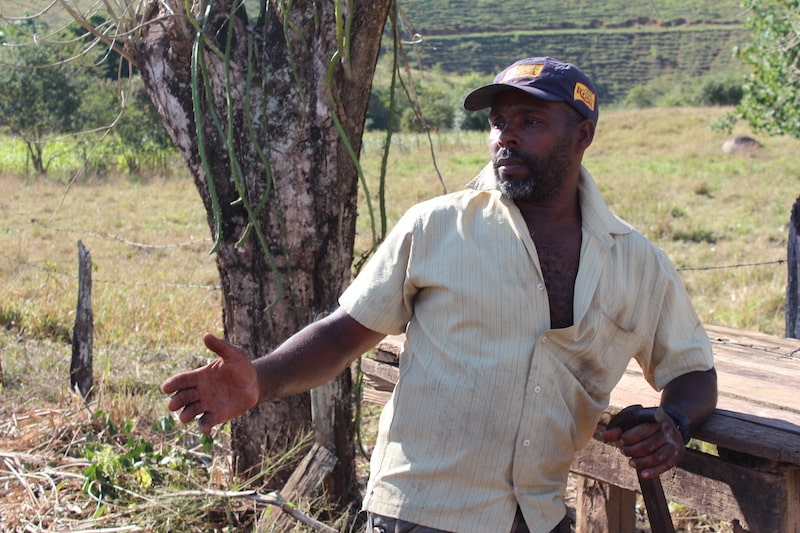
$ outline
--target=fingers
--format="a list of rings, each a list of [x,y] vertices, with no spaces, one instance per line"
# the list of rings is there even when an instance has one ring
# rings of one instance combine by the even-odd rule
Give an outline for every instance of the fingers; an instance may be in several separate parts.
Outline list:
[[[180,411],[179,420],[185,424],[197,419],[199,427],[204,433],[209,434],[214,426],[241,414],[258,401],[257,376],[246,352],[241,348],[211,334],[206,334],[203,339],[206,347],[220,357],[203,367],[175,375],[164,381],[159,388],[166,394],[171,395],[166,405],[171,412]]]
[[[685,449],[681,438],[671,421],[665,421],[660,424],[641,424],[622,434],[619,439],[622,453],[630,458],[629,465],[638,470],[646,478],[657,476],[677,465],[684,455]]]
[[[161,391],[166,394],[172,394],[183,389],[187,389],[195,387],[200,378],[203,369],[201,368],[178,374],[169,378],[162,383],[160,387]],[[231,357],[230,353],[234,346],[221,339],[218,338],[211,334],[207,333],[203,339],[207,347],[224,359]]]
[[[191,375],[191,372],[187,372],[170,377],[161,384],[160,388],[162,392],[169,395],[181,390],[189,388],[194,386],[195,381]]]
[[[198,425],[203,433],[209,434],[215,425],[219,423],[218,418],[201,399],[199,394],[195,388],[189,389],[182,389],[175,393],[169,400],[167,406],[170,411],[181,411],[178,417],[182,423],[187,424],[197,418]]]
[[[233,357],[241,354],[241,349],[237,346],[232,344],[221,338],[209,333],[205,333],[203,340],[207,348],[212,351],[224,360],[228,360]]]

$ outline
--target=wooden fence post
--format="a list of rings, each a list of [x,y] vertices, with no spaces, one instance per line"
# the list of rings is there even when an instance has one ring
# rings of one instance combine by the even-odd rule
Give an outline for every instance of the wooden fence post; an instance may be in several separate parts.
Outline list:
[[[800,196],[792,207],[789,229],[787,260],[788,279],[785,302],[785,338],[800,338],[800,260],[798,256],[800,244],[798,240],[800,233]]]
[[[93,339],[93,313],[91,301],[91,289],[92,281],[91,274],[92,266],[91,255],[82,243],[78,241],[79,276],[78,297],[75,322],[72,337],[72,354],[70,372],[70,386],[72,390],[77,390],[87,402],[91,397],[93,382],[93,365],[92,361]]]

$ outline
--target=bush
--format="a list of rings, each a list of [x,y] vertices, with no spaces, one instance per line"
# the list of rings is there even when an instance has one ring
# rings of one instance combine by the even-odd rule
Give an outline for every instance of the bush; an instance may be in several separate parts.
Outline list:
[[[743,95],[742,78],[734,73],[723,76],[714,76],[697,78],[684,81],[677,81],[673,78],[663,77],[635,87],[630,90],[622,102],[622,106],[632,108],[663,107],[688,107],[733,106],[739,103]]]

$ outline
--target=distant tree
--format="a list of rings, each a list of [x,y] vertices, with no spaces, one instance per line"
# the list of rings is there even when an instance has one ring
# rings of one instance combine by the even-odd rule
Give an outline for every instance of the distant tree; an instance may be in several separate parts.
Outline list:
[[[115,22],[105,15],[92,14],[85,20],[94,30],[90,31],[80,24],[75,22],[67,26],[64,31],[64,36],[71,39],[78,52],[74,54],[76,59],[80,60],[82,64],[94,66],[92,72],[99,78],[114,80],[129,77],[136,72],[132,65],[124,58],[119,49],[102,40],[96,39],[94,32],[109,32],[114,30]]]
[[[746,0],[743,4],[751,12],[746,24],[753,38],[753,42],[737,51],[737,55],[752,69],[752,75],[744,80],[742,98],[734,113],[728,115],[725,121],[728,127],[738,120],[745,120],[756,130],[778,135],[785,134],[800,138],[800,55],[800,0]]]
[[[137,174],[144,171],[163,170],[172,156],[178,156],[175,148],[146,90],[140,76],[135,75],[127,79],[116,81],[107,78],[95,79],[81,95],[80,116],[91,117],[95,124],[100,124],[102,134],[110,127],[108,134],[98,147],[95,136],[88,136],[86,140],[99,155],[91,162],[99,169],[112,165],[122,168],[130,174]]]
[[[20,138],[25,144],[34,173],[45,175],[49,164],[45,156],[45,148],[52,135],[77,132],[81,125],[78,112],[80,105],[80,93],[85,85],[85,78],[68,65],[59,65],[61,49],[56,45],[39,42],[31,42],[24,45],[0,46],[0,129]],[[11,41],[19,33],[47,29],[41,23],[28,22],[18,25],[9,25],[3,28],[4,39]]]

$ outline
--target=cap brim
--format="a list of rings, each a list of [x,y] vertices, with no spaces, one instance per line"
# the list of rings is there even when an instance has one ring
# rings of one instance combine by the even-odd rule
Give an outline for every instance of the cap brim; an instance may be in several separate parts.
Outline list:
[[[471,111],[478,111],[492,106],[494,98],[498,93],[509,90],[514,90],[538,97],[539,98],[550,101],[562,101],[562,99],[535,87],[522,87],[501,83],[493,83],[478,88],[474,90],[466,96],[463,105],[466,110]]]

